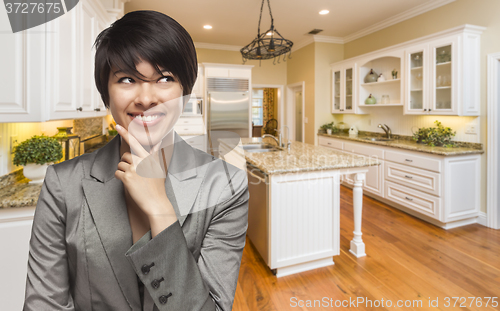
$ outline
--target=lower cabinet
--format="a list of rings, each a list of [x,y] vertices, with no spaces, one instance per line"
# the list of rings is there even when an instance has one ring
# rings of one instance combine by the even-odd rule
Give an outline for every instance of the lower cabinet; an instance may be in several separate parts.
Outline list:
[[[364,193],[431,223],[446,229],[452,228],[477,222],[477,218],[480,210],[480,154],[473,154],[444,156],[405,150],[320,136],[319,145],[349,153],[377,160],[383,164],[379,166],[371,166],[364,182]],[[349,186],[353,184],[351,176],[346,176],[344,183]]]
[[[35,207],[18,208],[0,209],[0,244],[2,247],[2,254],[0,257],[0,292],[1,310],[22,310],[24,301],[27,272],[27,264],[29,253],[29,243]]]

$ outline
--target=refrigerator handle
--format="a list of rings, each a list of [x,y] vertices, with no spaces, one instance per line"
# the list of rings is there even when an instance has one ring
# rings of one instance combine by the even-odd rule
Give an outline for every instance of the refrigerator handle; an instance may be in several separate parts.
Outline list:
[[[212,148],[211,133],[211,114],[210,116],[211,108],[211,94],[209,93],[208,92],[207,110],[206,108],[207,118],[207,131],[208,143],[208,147],[212,156],[214,156],[214,153]]]

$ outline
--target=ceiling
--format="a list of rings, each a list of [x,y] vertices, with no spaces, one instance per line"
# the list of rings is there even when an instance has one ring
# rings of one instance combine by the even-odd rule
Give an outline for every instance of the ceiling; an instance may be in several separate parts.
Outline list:
[[[275,26],[282,36],[293,41],[295,46],[312,41],[312,36],[307,34],[312,29],[317,28],[325,30],[320,33],[321,39],[327,42],[347,42],[362,36],[454,1],[456,0],[270,0]],[[171,16],[187,29],[196,43],[207,43],[243,47],[256,37],[261,4],[262,0],[185,0],[181,1],[165,0],[131,0],[125,3],[125,12],[140,10],[156,10]],[[263,11],[261,26],[261,32],[270,28],[270,19],[266,0]],[[331,12],[321,16],[318,12],[325,9]],[[207,30],[202,27],[208,23],[214,28]]]

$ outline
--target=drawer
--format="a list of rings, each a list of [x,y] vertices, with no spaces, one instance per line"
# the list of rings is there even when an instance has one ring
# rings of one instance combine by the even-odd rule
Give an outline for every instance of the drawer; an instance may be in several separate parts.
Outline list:
[[[201,117],[182,117],[177,121],[176,125],[203,125],[203,118]]]
[[[437,196],[441,196],[441,175],[437,173],[394,163],[386,161],[385,164],[385,180],[391,181],[421,191]]]
[[[318,140],[319,145],[336,149],[341,150],[343,149],[343,141],[326,137],[322,136],[320,136],[319,135]]]
[[[438,159],[434,159],[430,157],[421,156],[408,153],[399,152],[391,151],[385,151],[385,160],[386,160],[403,164],[419,168],[433,171],[437,172],[441,172],[441,163],[442,161]]]
[[[191,133],[196,134],[200,134],[204,133],[204,125],[196,125],[188,124],[184,125],[180,124],[177,124],[174,126],[174,130],[179,134],[189,134]]]
[[[423,214],[439,220],[439,214],[441,199],[437,197],[406,187],[401,185],[386,181],[384,185],[385,191],[385,198],[413,210]]]
[[[344,151],[352,152],[354,153],[371,157],[378,159],[384,159],[384,150],[381,148],[374,147],[368,146],[365,144],[360,144],[350,143],[346,142],[344,145]]]

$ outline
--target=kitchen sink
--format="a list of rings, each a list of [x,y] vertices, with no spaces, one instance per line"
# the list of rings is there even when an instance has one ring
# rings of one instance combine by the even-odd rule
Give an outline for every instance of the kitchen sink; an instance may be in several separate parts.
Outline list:
[[[376,141],[391,141],[395,139],[384,138],[378,137],[364,137],[366,138],[361,138],[365,140]]]
[[[276,146],[268,144],[251,144],[247,145],[243,145],[242,147],[245,151],[250,152],[265,152],[280,151],[280,149]]]

